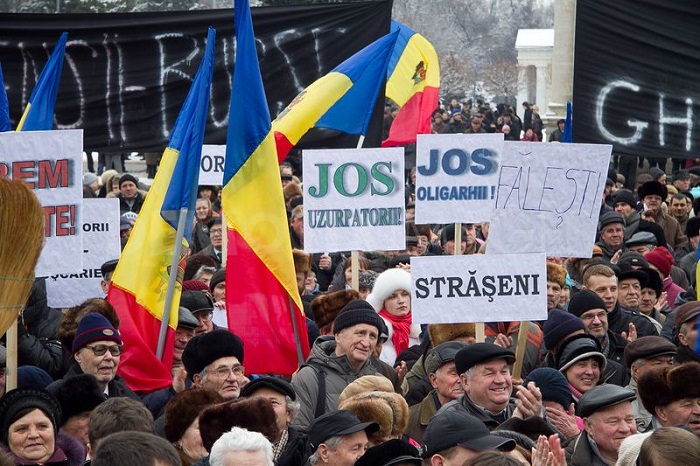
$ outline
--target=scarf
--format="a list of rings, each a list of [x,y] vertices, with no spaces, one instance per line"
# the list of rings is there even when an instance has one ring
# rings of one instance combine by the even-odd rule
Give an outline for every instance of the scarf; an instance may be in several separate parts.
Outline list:
[[[393,330],[392,342],[396,351],[397,355],[408,348],[409,344],[409,339],[411,328],[412,318],[412,314],[410,311],[404,316],[396,316],[389,314],[386,310],[382,309],[378,314],[383,317],[391,323]]]
[[[569,384],[569,387],[574,398],[577,403],[583,395],[583,393],[577,390],[573,385]]]
[[[286,447],[288,440],[288,429],[283,429],[281,437],[277,444],[273,445],[273,457],[274,461],[280,460],[278,459]]]

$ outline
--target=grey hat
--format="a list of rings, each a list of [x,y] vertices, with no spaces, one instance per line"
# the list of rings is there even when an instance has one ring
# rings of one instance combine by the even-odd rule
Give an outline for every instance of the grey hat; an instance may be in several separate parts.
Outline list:
[[[378,273],[372,270],[366,270],[360,272],[359,277],[359,289],[363,290],[367,289],[371,291],[373,289]]]
[[[611,384],[603,384],[592,388],[584,394],[580,399],[578,407],[578,415],[583,418],[591,416],[598,410],[613,406],[626,401],[633,401],[636,397],[635,391],[626,388]]]
[[[180,306],[178,312],[178,322],[177,326],[193,330],[199,328],[199,322],[189,310],[185,307]]]
[[[606,367],[607,359],[600,349],[600,345],[594,337],[585,334],[576,335],[564,342],[560,350],[558,362],[559,371],[563,373],[570,367],[579,361],[591,358],[598,360],[601,372]]]
[[[610,212],[606,212],[600,216],[598,227],[599,231],[608,225],[616,223],[621,223],[624,227],[624,220],[622,216],[616,212],[612,211]]]
[[[93,173],[89,172],[83,175],[83,186],[88,186],[96,182],[98,182],[99,178]]]
[[[646,245],[648,244],[656,246],[657,242],[655,235],[653,233],[646,231],[637,231],[631,238],[625,242],[625,246],[628,247],[638,245]]]
[[[664,171],[657,167],[654,167],[650,168],[649,173],[654,181],[658,181],[665,173]]]
[[[454,361],[458,351],[468,346],[464,343],[456,341],[450,341],[441,344],[433,349],[428,353],[424,363],[424,367],[427,374],[435,373],[442,365]]]

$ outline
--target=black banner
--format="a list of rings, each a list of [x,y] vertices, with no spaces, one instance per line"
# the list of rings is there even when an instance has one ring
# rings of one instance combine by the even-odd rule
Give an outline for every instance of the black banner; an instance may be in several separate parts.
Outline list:
[[[235,44],[232,10],[211,10],[128,14],[35,15],[7,14],[0,16],[0,56],[14,129],[34,87],[35,81],[62,31],[68,31],[69,35],[55,115],[57,129],[84,129],[84,145],[85,149],[108,152],[162,150],[166,146],[169,134],[203,55],[208,26],[216,28],[216,62],[205,143],[222,145],[226,139]],[[254,8],[252,13],[262,73],[272,119],[304,88],[356,52],[389,31],[392,1],[385,0],[358,3],[288,7]],[[366,145],[378,145],[381,137],[381,107],[379,111]]]
[[[672,157],[687,158],[700,156],[700,89],[698,85],[700,66],[700,3],[695,0],[619,0],[613,1],[577,0],[573,108],[573,137],[575,142],[613,143],[615,153],[653,157]]]

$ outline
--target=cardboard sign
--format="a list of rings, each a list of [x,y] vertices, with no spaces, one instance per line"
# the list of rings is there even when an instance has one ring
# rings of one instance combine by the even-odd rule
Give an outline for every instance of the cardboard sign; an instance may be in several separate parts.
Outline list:
[[[497,322],[531,320],[543,320],[547,318],[546,258],[544,254],[518,254],[486,255],[473,255],[413,257],[411,263],[412,287],[412,310],[414,323],[448,323]]]
[[[204,185],[221,186],[223,182],[224,166],[226,149],[226,145],[208,145],[206,144],[202,146],[202,152],[200,164],[199,185]]]
[[[612,147],[608,145],[535,143],[529,142],[506,142],[504,146],[503,155],[498,172],[497,188],[495,196],[495,211],[504,211],[514,215],[495,216],[491,225],[487,251],[491,253],[540,252],[531,249],[529,240],[506,245],[501,239],[515,236],[540,235],[545,239],[545,253],[555,256],[591,257]]]
[[[440,223],[476,223],[488,221],[493,210],[499,167],[503,144],[503,134],[441,134],[439,135],[418,135],[417,140],[416,201],[415,218],[417,224]]]
[[[36,276],[46,276],[63,273],[74,273],[82,271],[82,232],[81,226],[82,206],[82,130],[63,130],[56,131],[6,132],[0,133],[0,176],[23,181],[33,189],[43,207],[45,216],[45,243],[35,271]]]
[[[81,273],[52,275],[46,281],[48,305],[53,308],[71,307],[79,304],[87,299],[97,297],[105,297],[99,282],[102,280],[101,265],[108,260],[118,259],[121,253],[120,236],[119,200],[115,198],[106,199],[84,199],[83,204],[83,219],[81,228],[83,232],[83,269]]]
[[[308,252],[316,252],[390,250],[405,250],[405,209],[404,158],[403,148],[369,149],[347,149],[309,150],[303,152],[304,194],[304,249]]]

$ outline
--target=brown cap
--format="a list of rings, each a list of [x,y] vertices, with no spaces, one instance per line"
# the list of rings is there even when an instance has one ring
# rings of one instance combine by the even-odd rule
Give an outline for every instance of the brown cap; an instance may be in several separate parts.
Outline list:
[[[624,358],[626,366],[630,367],[635,360],[640,359],[649,359],[665,355],[674,356],[677,352],[677,348],[668,340],[659,336],[643,336],[628,344],[624,350]]]
[[[684,323],[693,318],[696,318],[700,313],[700,302],[696,301],[692,301],[683,304],[676,309],[675,324],[676,328],[678,328]]]

